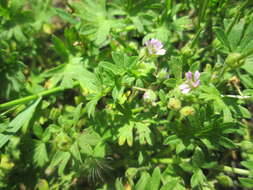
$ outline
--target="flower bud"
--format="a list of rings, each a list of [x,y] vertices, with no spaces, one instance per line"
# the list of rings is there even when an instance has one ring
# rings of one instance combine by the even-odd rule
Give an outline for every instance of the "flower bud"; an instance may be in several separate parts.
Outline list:
[[[11,161],[7,155],[3,154],[1,157],[0,168],[4,170],[11,170],[14,166],[15,164],[12,162]]]
[[[233,186],[233,182],[231,178],[229,176],[223,175],[219,175],[221,176],[217,176],[216,179],[217,179],[219,184],[225,187],[232,187]]]
[[[52,34],[53,32],[51,25],[47,24],[43,24],[43,31],[47,34]]]
[[[194,115],[196,112],[194,108],[190,106],[185,106],[187,107],[183,107],[180,111],[180,114],[185,117],[190,115]]]
[[[253,153],[253,143],[249,141],[243,140],[245,141],[242,141],[240,145],[242,149],[243,150],[247,152]]]
[[[169,77],[169,73],[168,75],[167,69],[164,68],[160,70],[156,77],[161,80],[168,79]]]
[[[71,138],[67,135],[63,133],[62,133],[58,135],[57,136],[55,140],[56,145],[60,150],[64,151],[68,151],[72,143],[71,140]]]
[[[130,48],[135,49],[133,50],[138,50],[138,43],[131,41],[133,42],[129,42],[129,44],[128,44]]]
[[[194,52],[193,51],[190,47],[190,45],[188,44],[184,46],[181,51],[184,56],[188,57],[192,56]]]
[[[239,62],[239,58],[241,57],[241,54],[239,53],[233,53],[229,54],[225,61],[225,65],[226,64],[231,67],[234,68],[236,68],[244,64],[244,60],[240,60]]]
[[[49,190],[49,185],[47,181],[48,180],[43,179],[40,179],[38,184],[36,186],[37,188],[35,189],[42,190]]]
[[[135,168],[131,167],[133,168],[128,168],[125,174],[128,178],[133,179],[136,175],[138,171],[138,170],[139,169]]]
[[[170,98],[167,106],[168,106],[169,109],[175,110],[179,110],[181,107],[181,101],[179,99],[175,98]]]
[[[156,101],[157,97],[157,96],[154,91],[150,90],[148,90],[144,93],[143,97],[144,101],[148,103],[152,103]]]
[[[60,109],[54,108],[52,108],[49,115],[49,118],[53,120],[57,120],[61,113]]]

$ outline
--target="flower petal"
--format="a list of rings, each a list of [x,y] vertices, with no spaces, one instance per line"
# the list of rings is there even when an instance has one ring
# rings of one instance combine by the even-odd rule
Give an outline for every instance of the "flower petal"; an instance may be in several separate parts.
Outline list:
[[[167,52],[166,51],[165,49],[161,49],[157,51],[156,54],[157,55],[163,55]]]
[[[186,88],[190,88],[190,86],[188,84],[184,83],[179,86],[180,90],[182,90]]]
[[[195,81],[192,85],[194,88],[198,87],[200,84],[200,80],[196,80],[198,81]]]
[[[190,82],[192,79],[192,72],[190,71],[186,73],[185,76],[187,81]]]
[[[194,78],[195,81],[199,80],[200,76],[200,72],[199,71],[195,71]]]
[[[191,89],[192,88],[186,88],[180,91],[184,94],[185,94],[189,93]]]

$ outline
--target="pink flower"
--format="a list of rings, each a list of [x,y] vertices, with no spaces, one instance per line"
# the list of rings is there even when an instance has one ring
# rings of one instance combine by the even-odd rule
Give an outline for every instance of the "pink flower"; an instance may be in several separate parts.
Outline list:
[[[163,49],[163,45],[159,40],[152,38],[154,39],[149,40],[146,42],[145,43],[146,46],[148,50],[149,54],[154,55],[163,55],[167,52],[165,51],[167,50]]]
[[[193,77],[192,71],[191,73],[190,71],[185,74],[186,79],[185,83],[181,84],[179,87],[182,93],[185,94],[189,93],[193,88],[197,88],[200,84],[200,72],[198,71],[195,72]]]

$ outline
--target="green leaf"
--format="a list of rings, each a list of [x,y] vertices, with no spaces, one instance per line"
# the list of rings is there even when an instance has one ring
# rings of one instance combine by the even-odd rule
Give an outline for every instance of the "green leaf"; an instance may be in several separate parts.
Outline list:
[[[241,164],[245,167],[253,171],[253,161],[242,161]]]
[[[150,189],[155,190],[159,190],[160,183],[161,173],[159,168],[157,167],[156,167],[153,172],[150,180]]]
[[[62,159],[59,165],[58,171],[58,175],[63,176],[64,174],[64,170],[66,167],[68,162],[69,162],[71,155],[69,152],[65,152],[64,158],[63,156]]]
[[[51,160],[50,166],[48,167],[55,167],[61,164],[61,162],[65,160],[66,162],[66,157],[67,159],[70,155],[70,153],[68,152],[57,151],[53,156]]]
[[[95,113],[95,109],[97,104],[99,100],[98,98],[93,98],[95,99],[90,100],[86,105],[85,107],[87,111],[89,119],[92,115],[94,118]]]
[[[41,141],[40,141],[34,146],[36,146],[34,152],[33,156],[33,160],[37,166],[42,167],[49,161],[47,152],[46,148],[46,144]]]
[[[65,58],[67,58],[69,53],[68,52],[68,51],[65,45],[62,41],[63,40],[60,40],[57,36],[53,36],[52,39],[52,43],[53,41],[55,51],[61,56]]]
[[[162,186],[161,190],[178,190],[176,188],[179,183],[179,179],[173,179],[169,181],[166,185]]]
[[[230,148],[236,148],[236,146],[233,141],[227,138],[222,136],[222,137],[219,138],[219,142],[218,143],[226,148],[232,149]]]
[[[149,143],[147,144],[152,145],[151,136],[151,131],[148,126],[140,122],[136,122],[135,125],[136,130],[137,128],[137,134],[138,132],[140,144],[144,144]]]
[[[119,65],[111,64],[113,63],[102,61],[104,62],[100,62],[99,66],[103,67],[103,68],[112,72],[116,75],[123,75],[125,72],[123,68],[122,70],[122,67],[117,66]]]
[[[169,63],[170,70],[174,76],[174,77],[178,80],[176,81],[181,80],[182,76],[182,69],[183,65],[182,60],[176,57],[172,56],[171,59],[171,61]]]
[[[221,43],[226,47],[229,49],[231,49],[230,44],[224,31],[223,29],[222,31],[222,29],[218,27],[214,27],[214,31],[216,35],[216,36]]]
[[[74,158],[80,162],[81,164],[82,162],[82,160],[81,155],[79,149],[78,142],[76,142],[72,144],[70,150],[70,151]]]
[[[100,135],[92,130],[85,130],[78,138],[78,142],[80,147],[82,146],[86,146],[84,145],[87,144],[93,146],[97,145],[100,141],[101,142],[102,139],[101,139]]]
[[[239,180],[242,185],[247,188],[253,188],[253,179],[247,178],[243,178],[239,177]]]
[[[149,182],[150,178],[150,176],[147,172],[143,172],[140,178],[135,186],[135,188],[133,189],[140,190],[146,190],[147,188],[147,186]]]
[[[96,35],[95,44],[100,45],[106,40],[108,35],[109,35],[110,31],[110,30],[112,27],[111,22],[113,21],[107,20],[102,20],[104,21],[100,21],[98,25],[97,31],[95,35]]]
[[[77,24],[78,22],[76,19],[72,18],[72,16],[64,11],[63,9],[58,8],[54,8],[54,9],[58,15],[59,16],[64,20],[65,20],[70,23],[73,24]]]
[[[32,105],[22,112],[12,120],[9,124],[8,128],[5,133],[0,134],[0,148],[7,143],[10,138],[23,126],[26,124],[28,124],[32,118],[35,111],[37,107],[41,100],[41,98],[40,97],[37,101],[32,104]]]
[[[132,146],[133,142],[133,132],[134,124],[135,123],[131,122],[130,123],[125,125],[119,129],[118,140],[118,142],[120,146],[124,144],[125,142],[126,140],[128,144],[130,146]]]
[[[201,169],[199,169],[195,171],[191,178],[191,187],[194,188],[204,183],[205,177]]]
[[[124,185],[123,185],[121,180],[118,178],[117,178],[115,182],[115,186],[116,190],[125,190]]]

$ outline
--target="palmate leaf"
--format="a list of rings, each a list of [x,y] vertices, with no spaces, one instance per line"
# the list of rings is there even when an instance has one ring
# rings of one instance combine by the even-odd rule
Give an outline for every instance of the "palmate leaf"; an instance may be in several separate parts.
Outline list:
[[[88,36],[92,40],[98,45],[102,45],[106,40],[110,33],[111,29],[116,28],[123,26],[123,25],[119,19],[115,19],[112,15],[109,15],[109,13],[106,8],[106,1],[104,0],[83,0],[85,1],[71,3],[72,7],[76,10],[75,15],[76,16],[82,20],[80,28],[80,34]]]
[[[44,142],[40,141],[38,142],[37,142],[35,146],[36,146],[34,151],[33,160],[37,166],[41,167],[45,165],[45,163],[47,163],[49,161],[47,152],[46,145]]]
[[[12,120],[9,124],[8,129],[4,132],[0,134],[0,148],[7,143],[10,138],[22,127],[25,125],[29,124],[30,120],[31,120],[36,109],[41,100],[41,98],[40,97],[37,101],[32,104],[32,105],[22,112]]]
[[[102,85],[100,79],[93,73],[92,73],[85,68],[83,63],[83,59],[81,57],[75,56],[77,57],[70,57],[68,63],[60,65],[44,73],[43,75],[45,78],[50,77],[49,82],[50,87],[54,87],[58,85],[60,83],[61,86],[65,88],[72,88],[74,84],[74,81],[79,81],[82,88],[86,89],[91,93],[101,93],[102,88],[101,85]]]
[[[72,155],[68,152],[58,151],[56,151],[51,160],[51,162],[49,166],[49,168],[53,168],[59,166],[58,171],[58,173],[62,175],[67,163],[69,160],[71,156]]]

